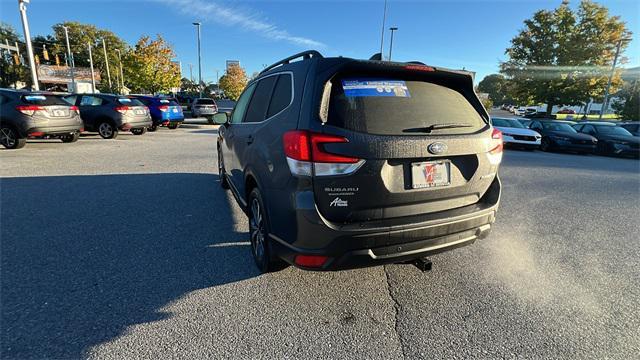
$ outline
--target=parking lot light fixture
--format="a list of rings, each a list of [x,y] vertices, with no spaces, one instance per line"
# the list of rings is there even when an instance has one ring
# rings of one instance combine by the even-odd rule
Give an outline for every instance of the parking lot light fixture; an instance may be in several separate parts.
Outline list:
[[[197,29],[197,37],[198,59],[198,81],[199,97],[202,98],[202,76],[201,55],[201,23],[199,22],[193,22],[193,25],[195,25]]]
[[[394,32],[398,30],[398,27],[392,27],[388,29],[391,31],[390,44],[390,46],[388,60],[391,61],[392,51],[393,46]]]
[[[630,38],[621,38],[617,43],[616,50],[613,61],[611,70],[605,92],[602,105],[600,110],[599,119],[601,121],[605,111],[608,106],[608,100],[612,79],[614,75],[617,62],[621,48],[623,42],[633,40]]]
[[[19,10],[21,17],[27,50],[32,78],[34,90],[39,91],[39,86],[37,77],[36,68],[31,39],[29,26],[26,12],[27,8],[26,4],[28,4],[30,0],[19,0]]]

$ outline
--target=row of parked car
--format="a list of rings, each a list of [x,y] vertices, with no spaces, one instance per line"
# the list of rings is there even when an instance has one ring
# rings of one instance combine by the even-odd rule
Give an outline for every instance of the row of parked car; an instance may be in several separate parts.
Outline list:
[[[108,94],[71,94],[43,92],[31,92],[6,89],[0,89],[0,142],[6,149],[21,149],[29,138],[57,138],[66,143],[77,142],[81,132],[97,132],[103,139],[113,139],[122,131],[129,131],[135,135],[142,135],[149,131],[156,131],[161,125],[175,130],[184,120],[183,109],[174,98],[141,95],[127,96]]]
[[[601,155],[640,156],[640,121],[619,123],[591,121],[573,122],[574,121],[510,118],[501,118],[493,117],[492,122],[494,127],[502,131],[504,144],[508,146],[529,149],[539,149],[543,151],[564,151],[580,153],[596,153]]]

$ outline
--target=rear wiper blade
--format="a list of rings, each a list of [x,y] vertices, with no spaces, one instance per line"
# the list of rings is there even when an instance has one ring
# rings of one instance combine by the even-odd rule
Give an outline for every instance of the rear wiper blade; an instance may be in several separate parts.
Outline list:
[[[472,125],[460,123],[448,123],[444,124],[435,124],[425,127],[404,129],[403,132],[412,132],[429,133],[434,130],[456,128],[471,127]]]

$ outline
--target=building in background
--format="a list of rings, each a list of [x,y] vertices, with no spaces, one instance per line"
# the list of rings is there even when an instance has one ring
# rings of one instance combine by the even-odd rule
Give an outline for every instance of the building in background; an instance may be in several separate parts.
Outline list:
[[[226,70],[228,71],[231,66],[240,66],[240,61],[238,60],[227,60],[226,63]]]

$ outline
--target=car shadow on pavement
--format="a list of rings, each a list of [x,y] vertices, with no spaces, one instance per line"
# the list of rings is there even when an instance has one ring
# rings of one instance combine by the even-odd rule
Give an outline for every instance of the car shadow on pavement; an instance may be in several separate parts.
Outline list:
[[[88,349],[122,335],[132,325],[160,320],[172,316],[161,311],[164,306],[195,290],[238,281],[257,276],[246,242],[246,233],[234,230],[233,209],[227,194],[219,189],[217,174],[155,174],[6,178],[0,179],[1,211],[1,341],[0,358],[84,358]]]

